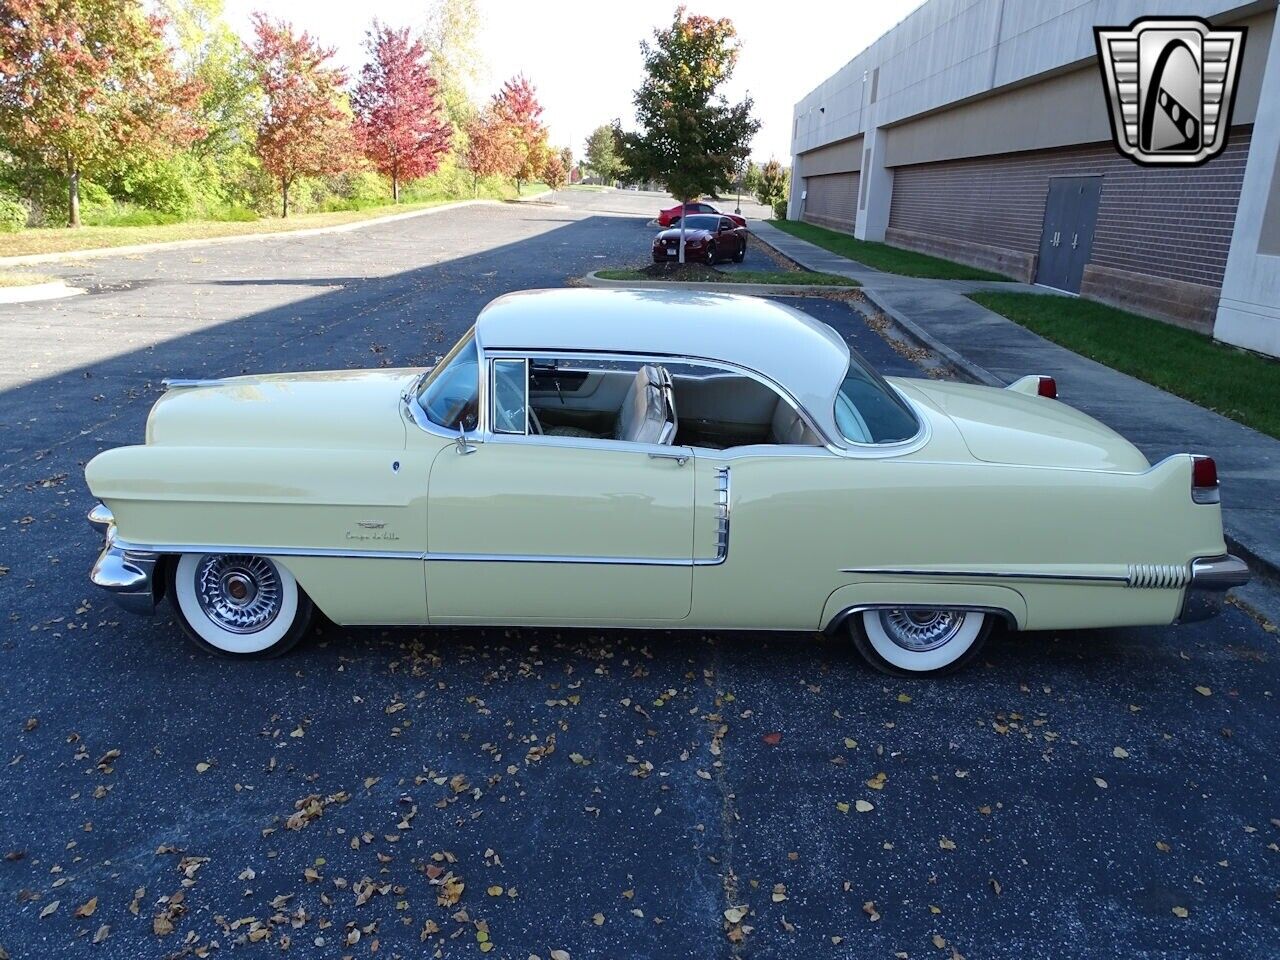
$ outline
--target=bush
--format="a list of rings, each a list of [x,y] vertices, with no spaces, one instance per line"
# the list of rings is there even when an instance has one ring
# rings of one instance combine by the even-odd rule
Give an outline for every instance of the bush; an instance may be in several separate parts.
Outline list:
[[[29,213],[28,208],[20,200],[8,195],[0,194],[0,233],[10,233],[19,231],[27,225]]]
[[[788,204],[786,199],[776,200],[773,206],[773,211],[774,219],[783,220],[787,220],[787,208]]]

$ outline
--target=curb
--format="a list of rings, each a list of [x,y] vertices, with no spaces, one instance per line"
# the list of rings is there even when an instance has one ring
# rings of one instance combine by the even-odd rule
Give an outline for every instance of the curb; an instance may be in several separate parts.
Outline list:
[[[48,253],[0,257],[0,267],[37,265],[113,256],[124,256],[158,251],[184,249],[203,246],[294,237],[303,237],[350,232],[367,227],[448,211],[474,205],[497,205],[506,201],[472,199],[454,202],[412,211],[330,226],[215,237],[168,241]]]
[[[611,280],[598,277],[595,270],[583,277],[583,282],[590,287],[610,289],[625,289],[680,290],[737,294],[749,296],[804,296],[825,295],[835,292],[861,292],[861,287],[806,284],[777,284],[664,281],[657,280],[639,281]]]
[[[69,286],[63,279],[50,282],[20,286],[0,288],[0,304],[16,304],[67,298],[87,293],[85,288]]]

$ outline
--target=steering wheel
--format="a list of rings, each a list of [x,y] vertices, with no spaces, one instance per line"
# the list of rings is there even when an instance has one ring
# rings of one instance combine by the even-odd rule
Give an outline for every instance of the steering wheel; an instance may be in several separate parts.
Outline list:
[[[538,435],[543,435],[543,429],[532,407],[526,403],[523,393],[515,383],[498,379],[495,391],[494,400],[495,412],[499,413],[504,421],[509,422],[517,419],[517,412],[523,408],[528,426],[527,431]]]

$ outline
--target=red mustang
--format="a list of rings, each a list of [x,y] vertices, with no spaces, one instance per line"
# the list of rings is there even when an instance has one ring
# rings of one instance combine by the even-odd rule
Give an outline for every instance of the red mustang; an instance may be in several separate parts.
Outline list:
[[[746,227],[746,219],[738,215],[720,211],[710,204],[700,201],[693,201],[683,205],[683,209],[690,215],[697,214],[708,214],[724,216],[732,220],[738,227]],[[657,220],[660,226],[670,226],[681,217],[682,205],[678,205],[660,211]]]
[[[690,214],[684,225],[685,249],[685,262],[690,263],[700,262],[710,264],[729,259],[740,263],[745,259],[748,232],[745,227],[737,224],[726,215]],[[678,224],[659,233],[653,241],[652,255],[655,263],[678,260],[681,230]]]

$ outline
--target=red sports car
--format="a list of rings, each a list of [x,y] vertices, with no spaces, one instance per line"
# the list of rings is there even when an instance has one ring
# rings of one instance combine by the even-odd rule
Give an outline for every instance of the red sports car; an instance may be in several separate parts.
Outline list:
[[[718,215],[727,217],[740,227],[746,227],[746,219],[738,215],[720,211],[710,204],[702,201],[693,201],[682,206],[689,215],[698,214],[705,214]],[[657,220],[658,224],[665,227],[670,226],[681,217],[682,205],[677,205],[660,211]]]
[[[684,225],[685,249],[685,262],[690,263],[700,262],[710,264],[730,259],[740,263],[745,259],[748,232],[746,228],[737,224],[726,215],[690,214]],[[652,254],[654,263],[678,261],[681,230],[678,224],[657,234],[653,242]]]

